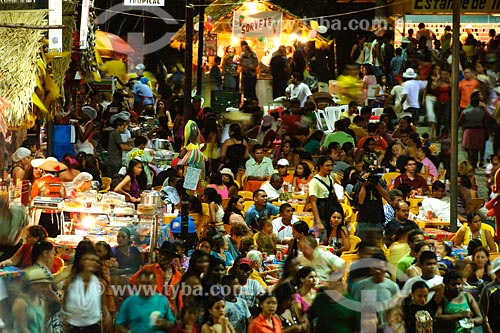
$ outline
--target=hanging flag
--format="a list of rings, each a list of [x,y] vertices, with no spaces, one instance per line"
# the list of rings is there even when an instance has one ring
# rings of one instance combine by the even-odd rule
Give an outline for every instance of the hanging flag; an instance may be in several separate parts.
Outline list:
[[[90,0],[83,0],[82,3],[81,23],[80,24],[80,49],[87,49],[88,45],[88,39],[87,41],[88,31],[88,27]]]
[[[58,26],[62,25],[62,0],[49,0],[49,26]],[[63,50],[62,29],[49,29],[49,52],[54,52],[61,53]]]

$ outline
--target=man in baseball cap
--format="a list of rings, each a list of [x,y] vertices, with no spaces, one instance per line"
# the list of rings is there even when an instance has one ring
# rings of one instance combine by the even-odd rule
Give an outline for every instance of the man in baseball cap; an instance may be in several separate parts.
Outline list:
[[[250,309],[257,306],[257,296],[265,292],[264,290],[257,280],[249,279],[249,277],[252,272],[252,263],[250,259],[246,258],[242,258],[234,264],[233,268],[241,286],[241,292],[239,296],[243,298],[246,301],[249,308]]]
[[[286,183],[292,184],[293,180],[293,173],[288,173],[289,162],[288,160],[283,158],[278,160],[276,168],[277,169],[277,173],[281,175],[283,178],[283,182]]]

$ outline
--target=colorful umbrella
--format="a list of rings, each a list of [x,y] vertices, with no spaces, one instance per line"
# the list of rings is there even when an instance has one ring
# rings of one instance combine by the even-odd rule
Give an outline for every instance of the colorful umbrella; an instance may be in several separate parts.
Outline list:
[[[102,57],[112,57],[116,54],[127,55],[133,55],[134,51],[130,45],[118,36],[108,32],[97,30],[96,33],[96,48],[99,52]]]

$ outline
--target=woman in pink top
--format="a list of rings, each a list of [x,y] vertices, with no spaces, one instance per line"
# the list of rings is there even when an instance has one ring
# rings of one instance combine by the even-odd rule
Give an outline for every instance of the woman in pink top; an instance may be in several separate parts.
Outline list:
[[[433,158],[432,154],[429,149],[430,148],[424,147],[422,147],[417,149],[416,153],[416,157],[423,165],[421,172],[422,173],[430,174],[435,179],[437,179],[439,174],[436,166],[432,160],[430,159]]]
[[[296,310],[299,316],[303,316],[307,312],[310,307],[316,296],[316,287],[318,280],[316,275],[316,271],[312,267],[308,266],[303,266],[299,271],[297,275],[297,280],[299,287],[295,295],[295,300],[292,305]]]
[[[229,192],[227,186],[223,183],[222,178],[222,174],[218,171],[213,171],[210,175],[210,182],[211,183],[206,186],[215,189],[218,194],[223,198],[221,199],[228,199],[229,197]]]

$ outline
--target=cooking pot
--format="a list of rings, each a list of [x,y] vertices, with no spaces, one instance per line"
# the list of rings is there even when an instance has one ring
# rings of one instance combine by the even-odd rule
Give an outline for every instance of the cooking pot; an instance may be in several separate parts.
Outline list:
[[[163,202],[160,191],[148,190],[146,190],[141,193],[141,198],[140,203],[143,204],[153,205],[158,209],[162,209],[163,207]]]
[[[155,149],[160,150],[172,150],[171,142],[165,139],[156,139],[155,145]]]

